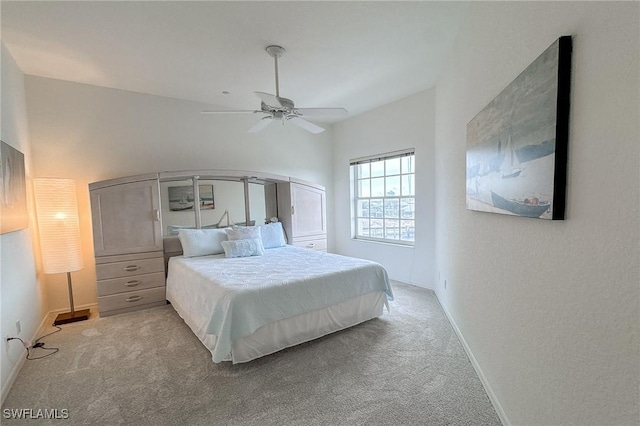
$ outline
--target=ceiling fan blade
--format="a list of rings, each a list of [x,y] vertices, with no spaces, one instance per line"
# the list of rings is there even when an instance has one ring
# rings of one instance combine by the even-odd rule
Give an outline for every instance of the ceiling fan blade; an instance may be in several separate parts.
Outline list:
[[[267,105],[273,107],[282,107],[282,105],[278,97],[274,95],[262,92],[254,92],[261,100],[263,102]]]
[[[296,111],[303,116],[344,116],[348,115],[347,109],[343,108],[296,108]]]
[[[269,117],[265,117],[252,126],[248,129],[247,128],[247,132],[251,133],[255,133],[263,129],[269,125],[273,121],[273,117],[267,116]]]
[[[322,132],[326,130],[325,129],[310,122],[299,117],[293,117],[287,120],[289,121],[295,125],[304,129],[314,134],[317,134]]]
[[[249,110],[205,110],[200,112],[203,114],[226,114],[245,113],[256,113],[261,112],[263,111]]]

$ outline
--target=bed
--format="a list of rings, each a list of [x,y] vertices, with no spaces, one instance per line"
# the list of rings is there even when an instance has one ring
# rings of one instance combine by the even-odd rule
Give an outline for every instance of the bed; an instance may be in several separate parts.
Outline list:
[[[214,362],[230,361],[234,363],[243,363],[369,320],[382,315],[383,309],[394,298],[387,274],[382,266],[374,262],[286,245],[269,249],[259,256],[226,258],[224,254],[190,257],[171,255],[179,253],[177,237],[165,242],[165,251],[168,255],[167,297],[176,311],[211,353]]]

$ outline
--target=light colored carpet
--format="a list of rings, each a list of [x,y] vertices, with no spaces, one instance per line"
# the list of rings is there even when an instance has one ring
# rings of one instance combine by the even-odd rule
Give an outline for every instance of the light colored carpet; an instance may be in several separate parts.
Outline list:
[[[63,326],[63,331],[43,339],[47,346],[60,348],[60,352],[45,359],[26,362],[2,408],[68,409],[70,419],[49,422],[59,424],[219,425],[499,425],[500,421],[462,347],[432,291],[394,282],[395,301],[391,303],[391,312],[355,327],[277,353],[245,364],[213,364],[210,354],[170,306],[163,307]],[[3,425],[26,422],[2,419]],[[42,425],[50,421],[40,419],[28,421]]]

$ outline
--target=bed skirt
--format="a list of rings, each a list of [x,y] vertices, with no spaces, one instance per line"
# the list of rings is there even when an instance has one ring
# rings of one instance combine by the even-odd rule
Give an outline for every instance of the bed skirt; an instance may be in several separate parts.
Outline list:
[[[234,364],[248,362],[260,357],[268,355],[289,347],[297,345],[358,324],[382,315],[384,306],[387,302],[387,296],[384,291],[368,293],[325,308],[283,319],[264,325],[251,334],[233,341],[231,353],[223,360],[233,362]],[[172,306],[212,354],[216,344],[216,336],[204,333],[206,328],[201,325],[195,315],[190,315],[190,311],[172,301]]]

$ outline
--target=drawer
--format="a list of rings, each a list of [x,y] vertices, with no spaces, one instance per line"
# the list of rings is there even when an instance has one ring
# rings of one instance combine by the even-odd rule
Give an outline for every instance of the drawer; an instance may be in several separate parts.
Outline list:
[[[134,291],[113,295],[98,297],[98,304],[101,315],[105,312],[113,310],[129,308],[150,304],[157,302],[162,302],[166,300],[165,287],[163,286],[149,289]]]
[[[325,237],[321,239],[296,240],[293,241],[292,245],[299,247],[311,249],[321,251],[327,251],[327,241]]]
[[[157,258],[144,259],[116,262],[96,265],[96,274],[98,280],[113,279],[111,278],[125,277],[156,272],[164,272],[164,260],[162,256]]]
[[[97,282],[97,292],[98,296],[105,296],[124,292],[128,292],[136,290],[141,290],[165,285],[165,276],[164,272],[156,272],[154,273],[146,274],[103,280]]]

